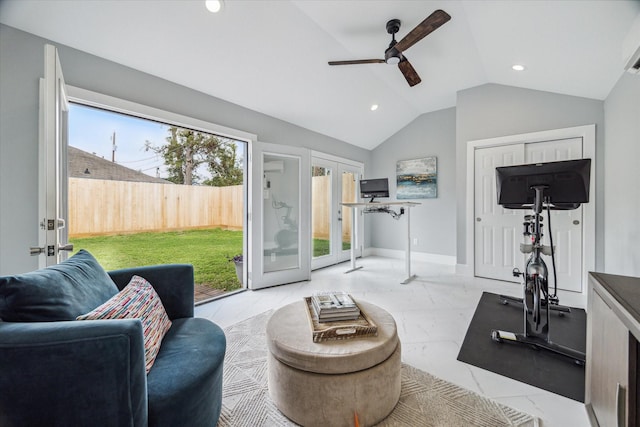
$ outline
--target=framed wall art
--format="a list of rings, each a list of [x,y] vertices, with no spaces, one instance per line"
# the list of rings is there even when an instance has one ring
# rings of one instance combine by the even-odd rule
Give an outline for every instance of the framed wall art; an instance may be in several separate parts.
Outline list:
[[[397,162],[396,170],[397,182],[397,192],[396,196],[398,200],[407,199],[416,199],[437,198],[437,158],[434,156],[419,159],[403,160]]]

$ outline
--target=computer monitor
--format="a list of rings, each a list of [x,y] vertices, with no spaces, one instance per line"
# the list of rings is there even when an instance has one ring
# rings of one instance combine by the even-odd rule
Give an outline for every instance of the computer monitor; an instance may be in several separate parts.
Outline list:
[[[375,197],[389,197],[389,189],[388,178],[379,178],[375,179],[364,179],[360,180],[360,189],[361,199],[370,198],[370,202],[373,202]]]
[[[510,166],[496,168],[496,176],[498,204],[509,209],[528,209],[533,207],[536,193],[535,187],[542,188],[543,202],[549,204],[550,209],[577,209],[581,203],[589,202],[589,194],[591,159],[579,159],[577,160],[561,161]]]

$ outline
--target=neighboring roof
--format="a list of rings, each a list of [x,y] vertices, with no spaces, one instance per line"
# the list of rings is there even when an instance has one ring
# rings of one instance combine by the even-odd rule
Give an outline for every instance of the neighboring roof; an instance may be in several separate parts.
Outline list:
[[[153,177],[132,169],[123,166],[74,147],[68,146],[68,177],[122,181],[143,182],[171,184],[171,182],[164,179]]]

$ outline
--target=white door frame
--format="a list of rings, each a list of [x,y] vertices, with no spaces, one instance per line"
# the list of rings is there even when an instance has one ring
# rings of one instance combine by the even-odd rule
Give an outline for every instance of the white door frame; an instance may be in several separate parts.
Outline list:
[[[583,205],[583,216],[582,263],[583,267],[582,276],[583,289],[582,293],[585,294],[587,289],[586,285],[588,272],[595,270],[595,243],[596,197],[595,174],[597,161],[596,156],[596,126],[593,124],[581,126],[485,139],[468,141],[467,145],[466,214],[466,257],[467,273],[473,276],[475,272],[474,218],[475,158],[475,150],[487,147],[520,143],[531,143],[579,137],[583,139],[583,158],[591,158],[590,189],[589,203]]]
[[[67,253],[62,251],[69,251],[72,246],[67,244],[67,237],[68,231],[65,227],[67,219],[67,169],[66,164],[67,142],[67,122],[69,109],[65,83],[56,47],[46,43],[44,53],[44,78],[40,78],[39,135],[39,229],[38,246],[30,249],[33,255],[44,255],[38,259],[40,268],[56,264],[66,258]]]

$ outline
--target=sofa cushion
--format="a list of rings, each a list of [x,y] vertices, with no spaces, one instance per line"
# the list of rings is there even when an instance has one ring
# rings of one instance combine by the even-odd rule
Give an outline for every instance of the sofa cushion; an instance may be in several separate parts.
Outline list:
[[[221,410],[222,383],[223,377],[223,364],[226,347],[226,339],[224,333],[220,327],[207,319],[201,318],[183,318],[175,319],[163,342],[154,366],[147,377],[149,426],[161,427],[184,426],[214,426]]]
[[[140,319],[142,323],[145,352],[146,372],[149,373],[158,353],[164,336],[171,326],[170,321],[159,297],[151,285],[142,277],[134,275],[128,285],[121,291],[103,304],[86,314],[78,316],[76,320],[121,319]]]
[[[85,250],[80,250],[77,254],[59,264],[31,272],[18,275],[0,277],[0,320],[16,322],[51,321],[73,320],[79,315],[89,311],[106,301],[118,292],[118,288],[93,256]]]

